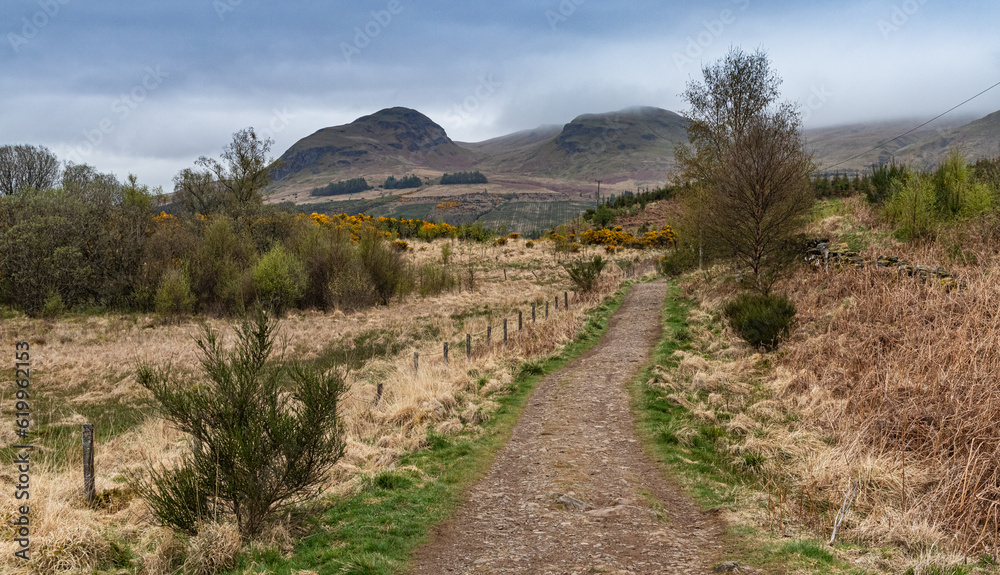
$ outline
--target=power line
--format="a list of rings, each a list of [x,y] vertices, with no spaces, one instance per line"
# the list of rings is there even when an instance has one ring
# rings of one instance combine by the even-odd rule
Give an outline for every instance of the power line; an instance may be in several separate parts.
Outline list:
[[[925,122],[895,137],[879,143],[870,149],[830,166],[823,168],[828,170],[836,167],[876,150],[885,145],[901,138],[936,120],[1000,85],[1000,81],[944,112]]]

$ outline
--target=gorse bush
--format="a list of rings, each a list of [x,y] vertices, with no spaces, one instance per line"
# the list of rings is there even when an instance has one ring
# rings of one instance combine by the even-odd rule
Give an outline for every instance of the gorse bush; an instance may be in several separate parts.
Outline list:
[[[771,295],[750,292],[739,295],[724,306],[724,313],[735,332],[752,346],[766,350],[773,350],[788,336],[794,323],[796,311],[794,304],[785,296]]]
[[[183,382],[169,368],[157,369],[145,364],[138,368],[137,382],[151,391],[164,418],[192,437],[195,445],[177,468],[153,472],[147,479],[135,481],[137,492],[143,495],[162,523],[189,534],[202,519],[223,514],[234,517],[242,537],[248,538],[258,534],[275,511],[315,494],[326,474],[344,453],[343,427],[338,417],[338,406],[347,388],[342,376],[334,372],[323,373],[297,365],[272,361],[277,327],[276,320],[257,310],[236,326],[237,341],[234,350],[224,350],[218,334],[208,328],[198,343],[204,380]]]
[[[564,268],[573,282],[579,292],[588,292],[594,289],[602,271],[606,265],[606,261],[599,255],[595,255],[592,260],[581,260],[568,264],[564,264]]]

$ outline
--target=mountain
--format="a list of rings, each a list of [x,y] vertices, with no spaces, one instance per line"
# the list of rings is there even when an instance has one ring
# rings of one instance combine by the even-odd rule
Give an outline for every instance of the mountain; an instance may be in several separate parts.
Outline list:
[[[279,158],[279,167],[272,173],[277,185],[273,189],[294,189],[306,192],[334,181],[375,174],[398,175],[420,168],[451,170],[467,168],[475,161],[475,154],[457,145],[448,137],[443,128],[418,111],[397,106],[359,118],[347,125],[324,128],[298,141]]]
[[[933,136],[929,136],[901,148],[897,153],[898,159],[926,167],[939,163],[948,153],[950,149],[954,148],[971,160],[986,157],[995,157],[1000,155],[1000,110],[979,119],[954,128],[937,131]]]
[[[635,107],[614,112],[581,115],[564,125],[546,125],[479,142],[454,142],[440,125],[414,109],[387,108],[344,125],[324,128],[298,141],[281,156],[269,201],[309,202],[317,211],[346,212],[447,221],[451,224],[474,221],[522,232],[551,227],[567,220],[611,194],[663,185],[674,165],[673,154],[676,144],[686,142],[686,120],[675,112],[653,107]],[[832,167],[847,171],[867,169],[871,164],[891,158],[929,166],[941,161],[951,146],[958,146],[970,159],[1000,153],[1000,111],[976,120],[953,118],[930,124],[867,153],[873,147],[909,130],[920,121],[869,122],[805,130],[806,145],[821,169]],[[331,197],[310,196],[312,189],[355,177],[365,177],[375,188],[362,193]],[[489,184],[465,185],[442,185],[435,183],[444,172],[478,170],[487,176]],[[384,190],[379,186],[389,175],[400,177],[409,173],[422,178],[422,187],[403,190]]]
[[[551,128],[536,129],[534,138],[521,131],[519,138],[508,140],[509,136],[485,142],[485,147],[494,152],[492,156],[479,162],[484,168],[501,172],[529,174],[541,177],[555,177],[585,182],[601,179],[611,184],[625,181],[661,184],[672,166],[674,145],[687,141],[685,129],[686,121],[676,113],[653,107],[637,107],[609,113],[581,115],[567,124],[557,133]],[[519,147],[511,144],[519,140],[525,143]]]

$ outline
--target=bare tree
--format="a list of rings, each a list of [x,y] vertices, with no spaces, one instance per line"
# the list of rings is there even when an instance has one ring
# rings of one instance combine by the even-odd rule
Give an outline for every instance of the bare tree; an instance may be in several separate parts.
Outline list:
[[[241,212],[260,204],[262,200],[261,192],[271,181],[272,159],[267,156],[274,141],[269,138],[260,139],[252,127],[235,132],[232,140],[223,150],[221,161],[203,156],[196,160],[196,164],[211,173],[230,208]]]
[[[23,145],[0,146],[0,196],[13,195],[28,188],[42,189],[49,188],[55,185],[59,177],[60,163],[56,156],[47,148],[43,146]]]
[[[697,202],[688,202],[692,209],[703,210],[697,219],[706,241],[732,255],[740,265],[751,268],[758,291],[768,293],[788,257],[786,250],[812,204],[811,189],[808,178],[813,166],[811,158],[805,151],[800,131],[801,120],[794,103],[778,101],[781,80],[771,68],[767,55],[761,50],[748,54],[734,47],[722,60],[703,69],[704,82],[690,82],[683,96],[692,107],[686,114],[689,145],[679,145],[675,153],[682,176],[699,195]]]
[[[182,205],[186,211],[196,214],[209,214],[214,212],[222,205],[223,201],[217,185],[211,172],[195,170],[190,168],[185,168],[173,178],[174,186],[174,200]]]
[[[730,250],[740,266],[751,269],[758,292],[768,294],[782,268],[791,261],[795,248],[794,238],[814,202],[808,176],[812,169],[811,159],[803,152],[800,138],[792,117],[760,117],[748,126],[739,141],[722,156],[721,166],[709,181],[709,189],[714,191],[708,202],[710,217],[705,219],[706,229],[710,236]]]

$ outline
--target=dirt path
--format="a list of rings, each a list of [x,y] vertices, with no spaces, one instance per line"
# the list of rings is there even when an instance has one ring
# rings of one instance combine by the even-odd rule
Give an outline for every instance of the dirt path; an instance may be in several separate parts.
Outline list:
[[[486,477],[469,492],[469,498],[453,519],[438,529],[429,544],[417,552],[415,573],[423,575],[460,574],[645,574],[710,572],[710,563],[719,559],[722,523],[714,516],[700,512],[675,487],[664,480],[636,440],[626,384],[645,362],[661,333],[660,312],[665,294],[664,282],[636,285],[612,320],[608,334],[591,351],[539,383],[506,446],[501,451]]]

